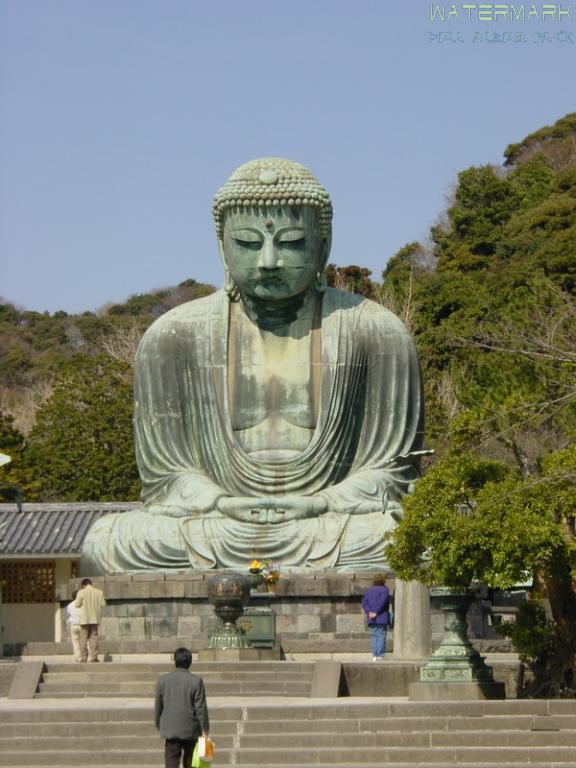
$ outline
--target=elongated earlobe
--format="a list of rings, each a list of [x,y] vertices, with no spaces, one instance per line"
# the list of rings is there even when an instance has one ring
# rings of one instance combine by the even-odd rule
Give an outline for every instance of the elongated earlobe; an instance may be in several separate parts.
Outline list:
[[[231,276],[228,268],[225,268],[225,279],[224,290],[231,300],[236,301],[239,297],[239,291],[238,287]]]
[[[324,293],[326,289],[327,285],[327,281],[326,276],[324,272],[318,272],[316,276],[314,285],[317,292],[320,293]]]

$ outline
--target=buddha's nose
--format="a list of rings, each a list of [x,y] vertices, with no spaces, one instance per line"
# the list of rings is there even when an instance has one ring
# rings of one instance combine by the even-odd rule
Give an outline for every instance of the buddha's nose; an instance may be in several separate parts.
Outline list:
[[[282,260],[273,241],[268,239],[264,242],[258,265],[261,269],[275,269],[283,266]]]

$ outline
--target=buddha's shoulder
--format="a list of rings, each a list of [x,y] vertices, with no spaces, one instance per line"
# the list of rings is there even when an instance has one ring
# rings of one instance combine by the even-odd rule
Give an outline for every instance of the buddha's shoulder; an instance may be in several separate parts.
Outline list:
[[[157,319],[146,331],[146,336],[165,335],[178,327],[187,326],[191,328],[195,326],[203,327],[207,320],[214,312],[222,309],[226,296],[224,290],[219,290],[212,294],[184,303],[173,308]]]
[[[400,319],[392,312],[377,302],[358,295],[332,288],[328,288],[326,292],[326,298],[332,308],[337,309],[346,316],[350,316],[351,321],[358,332],[364,330],[374,333],[388,334],[392,333],[402,335],[408,334],[406,327]]]

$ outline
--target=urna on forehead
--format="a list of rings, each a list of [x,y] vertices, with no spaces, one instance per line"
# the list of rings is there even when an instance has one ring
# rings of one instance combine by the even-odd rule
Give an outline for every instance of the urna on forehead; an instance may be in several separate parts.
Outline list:
[[[215,195],[213,206],[213,214],[218,234],[221,238],[223,227],[223,214],[228,209],[238,209],[270,207],[297,207],[306,206],[318,210],[319,225],[324,235],[329,237],[331,232],[332,206],[329,194],[308,169],[300,163],[280,158],[263,158],[250,161],[239,167]]]

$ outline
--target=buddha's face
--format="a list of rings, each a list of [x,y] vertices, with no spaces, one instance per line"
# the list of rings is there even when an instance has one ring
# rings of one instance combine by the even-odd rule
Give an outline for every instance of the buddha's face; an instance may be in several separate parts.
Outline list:
[[[225,263],[233,280],[243,295],[261,300],[276,301],[288,299],[304,293],[313,283],[318,272],[322,270],[326,256],[326,245],[319,229],[315,210],[307,207],[295,208],[280,207],[276,208],[233,209],[225,212],[222,248]]]

